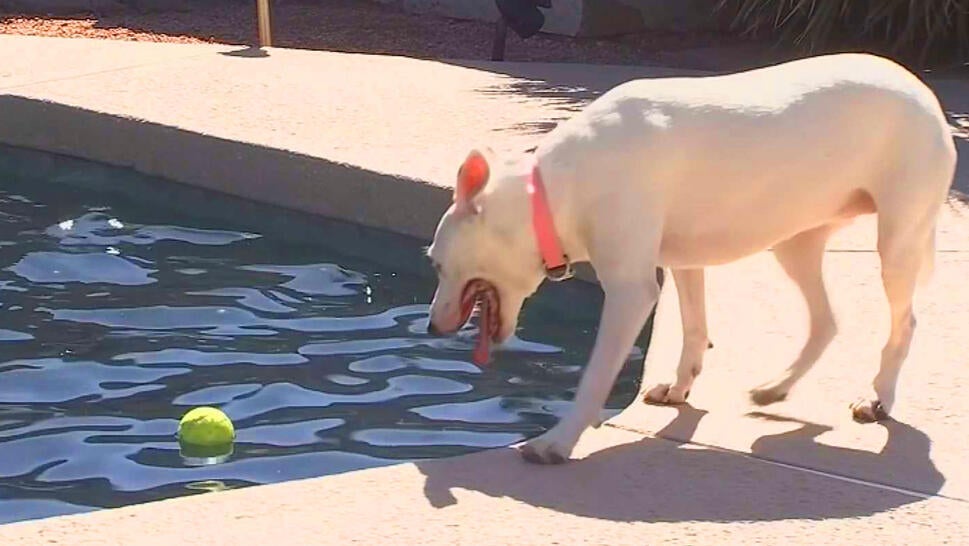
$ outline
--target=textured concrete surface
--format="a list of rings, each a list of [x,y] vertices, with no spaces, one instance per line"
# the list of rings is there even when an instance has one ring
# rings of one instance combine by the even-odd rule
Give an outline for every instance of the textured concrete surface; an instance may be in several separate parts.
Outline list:
[[[969,413],[964,393],[969,384],[964,350],[969,329],[969,294],[963,281],[969,268],[969,210],[954,204],[941,217],[936,276],[917,298],[918,330],[901,382],[894,423],[862,426],[851,422],[847,405],[868,390],[887,325],[871,219],[862,220],[835,237],[826,259],[826,275],[841,328],[840,336],[787,402],[765,409],[754,408],[745,392],[780,371],[796,353],[805,331],[803,304],[768,252],[708,272],[710,333],[716,345],[690,398],[693,407],[663,408],[635,404],[605,426],[584,436],[574,463],[558,468],[527,467],[507,450],[189,498],[84,515],[0,527],[2,544],[261,544],[287,534],[287,544],[378,542],[437,544],[469,543],[570,544],[714,543],[966,543],[969,530],[969,474],[961,444]],[[669,75],[684,71],[639,67],[443,63],[397,58],[271,50],[263,57],[222,47],[113,43],[0,36],[5,63],[0,68],[0,141],[124,165],[184,182],[427,237],[449,197],[447,189],[458,162],[472,143],[487,143],[500,152],[521,150],[600,91],[631,77]],[[680,335],[674,292],[668,289],[660,302],[656,333],[647,362],[646,383],[669,380],[678,356]],[[959,80],[933,80],[955,125],[969,117],[969,85]],[[960,162],[958,188],[969,187],[968,161]],[[962,159],[968,153],[965,133],[957,137]]]

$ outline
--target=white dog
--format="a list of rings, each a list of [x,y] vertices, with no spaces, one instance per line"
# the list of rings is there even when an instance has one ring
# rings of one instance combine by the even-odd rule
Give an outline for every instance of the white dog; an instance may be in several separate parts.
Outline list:
[[[709,345],[705,316],[703,267],[726,263],[769,248],[802,292],[810,313],[810,335],[798,358],[779,379],[751,392],[755,404],[781,401],[821,355],[837,331],[820,272],[824,247],[831,233],[858,215],[876,213],[882,278],[890,309],[891,329],[873,385],[874,393],[851,406],[857,421],[885,419],[892,408],[899,370],[908,352],[915,324],[912,306],[914,288],[933,268],[936,220],[953,180],[957,154],[937,97],[915,75],[889,60],[865,54],[840,54],[810,58],[725,76],[636,80],[615,87],[543,138],[534,153],[499,162],[487,151],[473,151],[460,169],[452,207],[443,215],[428,253],[439,274],[439,285],[430,309],[430,331],[452,333],[466,323],[476,302],[481,304],[481,343],[475,357],[485,358],[489,338],[499,343],[514,333],[522,303],[547,278],[567,278],[572,262],[590,261],[606,295],[596,342],[570,411],[554,428],[521,446],[522,455],[532,462],[563,462],[586,427],[599,425],[600,409],[658,297],[657,267],[671,269],[679,297],[684,339],[675,381],[649,389],[647,400],[673,404],[685,402]]]

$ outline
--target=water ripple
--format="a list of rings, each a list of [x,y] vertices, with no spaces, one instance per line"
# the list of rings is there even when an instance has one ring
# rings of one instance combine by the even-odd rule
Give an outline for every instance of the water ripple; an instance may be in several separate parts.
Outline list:
[[[0,383],[0,403],[49,403],[64,402],[92,396],[102,400],[130,397],[141,392],[166,388],[158,380],[189,372],[181,369],[151,369],[123,366],[111,366],[89,361],[67,361],[60,359],[38,359],[34,360],[16,360],[0,363],[0,370],[3,374]]]
[[[359,288],[365,285],[367,279],[361,274],[343,269],[333,264],[314,264],[299,266],[273,266],[265,265],[244,267],[243,270],[274,273],[286,276],[293,279],[280,285],[287,288],[309,295],[346,296],[356,294]]]
[[[17,275],[33,283],[60,283],[75,282],[88,284],[103,283],[131,286],[149,284],[156,282],[150,275],[156,271],[141,267],[123,258],[104,253],[71,254],[58,252],[34,252],[27,255],[8,269]]]
[[[34,336],[26,333],[13,330],[0,329],[0,341],[4,342],[13,341],[25,341],[34,339]]]
[[[302,332],[357,332],[367,330],[380,330],[396,326],[401,311],[394,309],[379,314],[349,317],[312,317],[289,319],[263,318],[248,310],[230,307],[188,307],[154,306],[152,307],[97,309],[38,309],[50,313],[57,320],[95,324],[108,327],[147,330],[218,329],[240,333],[246,328],[262,326],[274,330],[296,330]]]
[[[145,246],[167,241],[174,241],[203,246],[222,246],[260,237],[256,234],[175,226],[141,226],[134,224],[126,225],[116,218],[101,212],[87,212],[77,217],[59,221],[56,225],[47,227],[43,232],[49,237],[55,239],[63,246],[103,246],[134,245]]]
[[[392,267],[354,258],[323,244],[291,241],[296,234],[314,233],[313,240],[332,241],[327,233],[348,233],[318,219],[277,232],[238,222],[242,219],[279,216],[278,212],[243,213],[217,200],[195,203],[168,186],[162,192],[178,209],[107,194],[17,179],[0,173],[0,347],[0,523],[250,485],[323,475],[415,459],[442,456],[507,445],[549,429],[567,408],[593,338],[596,297],[551,295],[533,298],[525,312],[522,330],[494,355],[494,363],[484,370],[469,362],[474,325],[447,339],[426,335],[428,306],[434,283]],[[233,419],[238,437],[230,456],[218,464],[206,466],[184,456],[175,437],[180,415],[198,405],[217,405]],[[401,256],[401,244],[386,248],[378,237],[354,228],[353,255]],[[624,371],[610,404],[623,405],[637,391],[637,368]],[[134,189],[132,175],[124,171],[117,186]],[[131,195],[160,195],[156,186],[146,187]],[[407,252],[419,258],[422,245],[409,241]],[[581,315],[579,301],[590,302],[591,312]],[[186,210],[204,210],[206,218],[187,215]],[[72,171],[57,176],[78,178]]]
[[[308,358],[295,354],[269,354],[218,352],[208,352],[189,349],[176,349],[172,348],[156,351],[120,354],[111,358],[116,361],[130,360],[137,364],[182,364],[192,366],[216,366],[232,364],[251,364],[267,366],[278,365],[294,365],[308,362]]]

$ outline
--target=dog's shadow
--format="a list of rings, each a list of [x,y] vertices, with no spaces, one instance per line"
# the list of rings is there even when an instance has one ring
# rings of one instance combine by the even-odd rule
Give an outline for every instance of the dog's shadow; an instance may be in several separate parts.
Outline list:
[[[497,497],[509,497],[531,505],[577,515],[624,522],[731,521],[770,521],[788,519],[848,518],[871,515],[921,500],[919,496],[855,483],[754,460],[751,456],[648,437],[638,442],[615,446],[562,466],[537,466],[524,463],[512,448],[498,449],[464,457],[418,463],[418,467],[425,476],[425,496],[434,507],[442,508],[458,502],[451,490],[466,489]],[[887,443],[880,453],[828,446],[813,441],[829,427],[807,423],[791,432],[762,437],[752,447],[753,457],[770,460],[783,460],[796,449],[804,460],[836,462],[835,468],[850,470],[850,475],[930,494],[938,492],[945,480],[929,458],[930,440],[923,432],[902,423],[892,421],[882,424],[888,431]],[[657,436],[689,440],[706,412],[684,405],[676,416]],[[780,417],[757,413],[756,417],[789,421]]]

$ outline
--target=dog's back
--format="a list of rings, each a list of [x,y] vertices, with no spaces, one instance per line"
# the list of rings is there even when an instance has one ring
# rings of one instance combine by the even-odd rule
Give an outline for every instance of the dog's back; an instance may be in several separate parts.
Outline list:
[[[942,203],[951,184],[956,154],[944,115],[935,95],[911,73],[892,61],[866,54],[844,54],[817,57],[727,76],[638,80],[617,87],[594,102],[584,112],[556,130],[545,144],[587,191],[600,193],[611,184],[631,185],[644,199],[644,214],[663,219],[665,265],[705,265],[727,262],[757,251],[812,227],[875,210],[882,202],[902,199]]]

